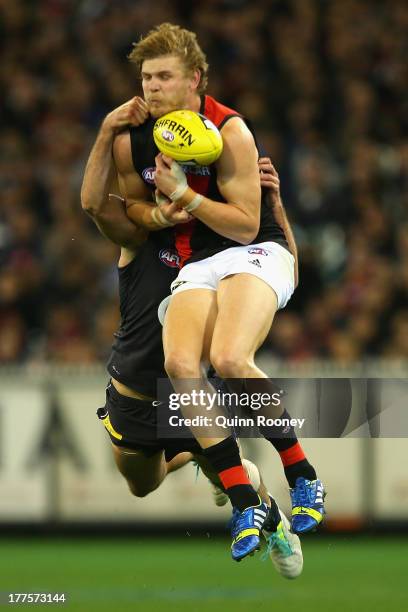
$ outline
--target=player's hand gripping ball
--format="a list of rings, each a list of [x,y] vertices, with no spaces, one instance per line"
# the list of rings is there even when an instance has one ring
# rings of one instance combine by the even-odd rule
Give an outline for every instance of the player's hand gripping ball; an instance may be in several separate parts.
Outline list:
[[[218,129],[211,121],[201,114],[188,110],[177,110],[169,113],[157,119],[153,129],[153,135],[156,146],[164,154],[185,165],[209,165],[215,162],[222,153],[223,145],[222,137]]]

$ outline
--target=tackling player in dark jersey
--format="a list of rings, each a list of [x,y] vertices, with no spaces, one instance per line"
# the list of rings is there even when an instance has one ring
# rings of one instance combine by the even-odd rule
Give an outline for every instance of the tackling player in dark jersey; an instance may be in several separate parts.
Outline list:
[[[105,236],[121,247],[118,271],[121,318],[120,329],[116,335],[108,367],[112,377],[106,391],[106,405],[97,411],[110,436],[117,467],[126,479],[132,494],[141,497],[156,489],[167,474],[184,465],[193,456],[213,483],[219,485],[219,480],[203,457],[199,445],[192,439],[158,439],[156,411],[162,408],[154,400],[157,378],[164,376],[160,327],[157,316],[157,308],[160,301],[168,292],[169,285],[177,273],[178,259],[163,233],[163,242],[146,240],[146,234],[133,224],[126,215],[123,198],[116,194],[108,194],[115,174],[112,164],[111,150],[114,134],[126,124],[139,123],[145,118],[146,110],[142,100],[134,99],[110,113],[104,122],[88,161],[81,192],[82,206]],[[247,460],[243,460],[248,476],[266,504],[271,508],[263,532],[269,544],[271,560],[278,571],[285,578],[295,578],[302,572],[303,560],[299,538],[290,532],[289,522],[265,489],[256,466]],[[217,497],[219,503],[221,493],[218,488]]]

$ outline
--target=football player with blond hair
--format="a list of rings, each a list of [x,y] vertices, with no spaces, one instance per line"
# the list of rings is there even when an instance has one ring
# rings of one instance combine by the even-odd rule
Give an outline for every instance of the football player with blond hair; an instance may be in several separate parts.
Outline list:
[[[140,69],[143,90],[150,116],[144,124],[116,133],[113,143],[113,157],[118,174],[120,191],[126,202],[128,216],[139,226],[149,231],[147,242],[175,247],[183,267],[173,285],[173,292],[165,318],[163,339],[166,371],[176,391],[199,388],[211,389],[202,374],[202,361],[208,358],[220,377],[231,379],[259,380],[267,390],[269,381],[254,363],[254,355],[268,333],[276,311],[287,303],[294,289],[296,274],[296,251],[287,221],[284,217],[278,191],[274,199],[275,213],[265,191],[261,191],[259,182],[258,153],[253,134],[240,114],[204,94],[207,78],[207,63],[193,33],[171,24],[162,24],[136,43],[130,57]],[[236,510],[232,557],[238,561],[259,547],[260,527],[267,514],[267,508],[253,488],[242,465],[237,444],[233,436],[221,431],[192,429],[204,455],[217,473],[226,492]],[[209,118],[221,131],[225,148],[219,160],[200,175],[180,166],[170,158],[159,154],[153,140],[152,130],[155,119],[170,111],[183,108],[199,112]],[[313,468],[307,461],[292,429],[283,436],[279,431],[261,431],[278,448],[292,491],[293,529],[300,532],[314,528],[323,518],[322,487]],[[197,407],[187,406],[181,410],[186,417],[197,415]],[[152,196],[155,191],[161,202],[160,208],[155,207]],[[111,372],[114,386],[121,378]],[[281,406],[273,416],[282,416],[283,410]],[[281,224],[276,221],[275,214],[281,215]]]

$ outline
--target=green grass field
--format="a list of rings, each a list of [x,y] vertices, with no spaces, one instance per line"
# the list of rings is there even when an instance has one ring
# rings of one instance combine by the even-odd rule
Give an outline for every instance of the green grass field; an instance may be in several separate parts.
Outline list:
[[[6,592],[65,592],[69,602],[64,606],[54,604],[51,608],[87,611],[198,612],[248,612],[256,609],[289,612],[369,612],[400,611],[408,609],[408,538],[362,538],[355,536],[321,537],[313,535],[304,539],[305,568],[302,576],[294,581],[283,580],[275,571],[269,560],[262,562],[259,555],[237,564],[230,560],[227,540],[204,537],[200,538],[123,540],[102,539],[44,540],[0,540],[0,591],[4,600]],[[6,606],[11,609],[39,608],[36,604]]]

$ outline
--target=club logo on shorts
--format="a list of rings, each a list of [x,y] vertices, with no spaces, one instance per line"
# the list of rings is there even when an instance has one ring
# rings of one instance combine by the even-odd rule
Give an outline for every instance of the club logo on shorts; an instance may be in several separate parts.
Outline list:
[[[142,172],[142,177],[147,183],[151,184],[155,184],[154,178],[155,176],[156,168],[154,167],[147,167],[149,168],[145,168]]]
[[[248,254],[254,254],[259,255],[268,256],[268,252],[264,249],[259,247],[253,247],[248,250]]]
[[[162,249],[159,253],[159,259],[167,266],[173,268],[179,268],[180,266],[180,258],[178,254],[174,251],[170,249]]]
[[[162,134],[162,138],[168,142],[173,142],[175,138],[175,136],[171,131],[167,130],[163,130],[161,136]]]

